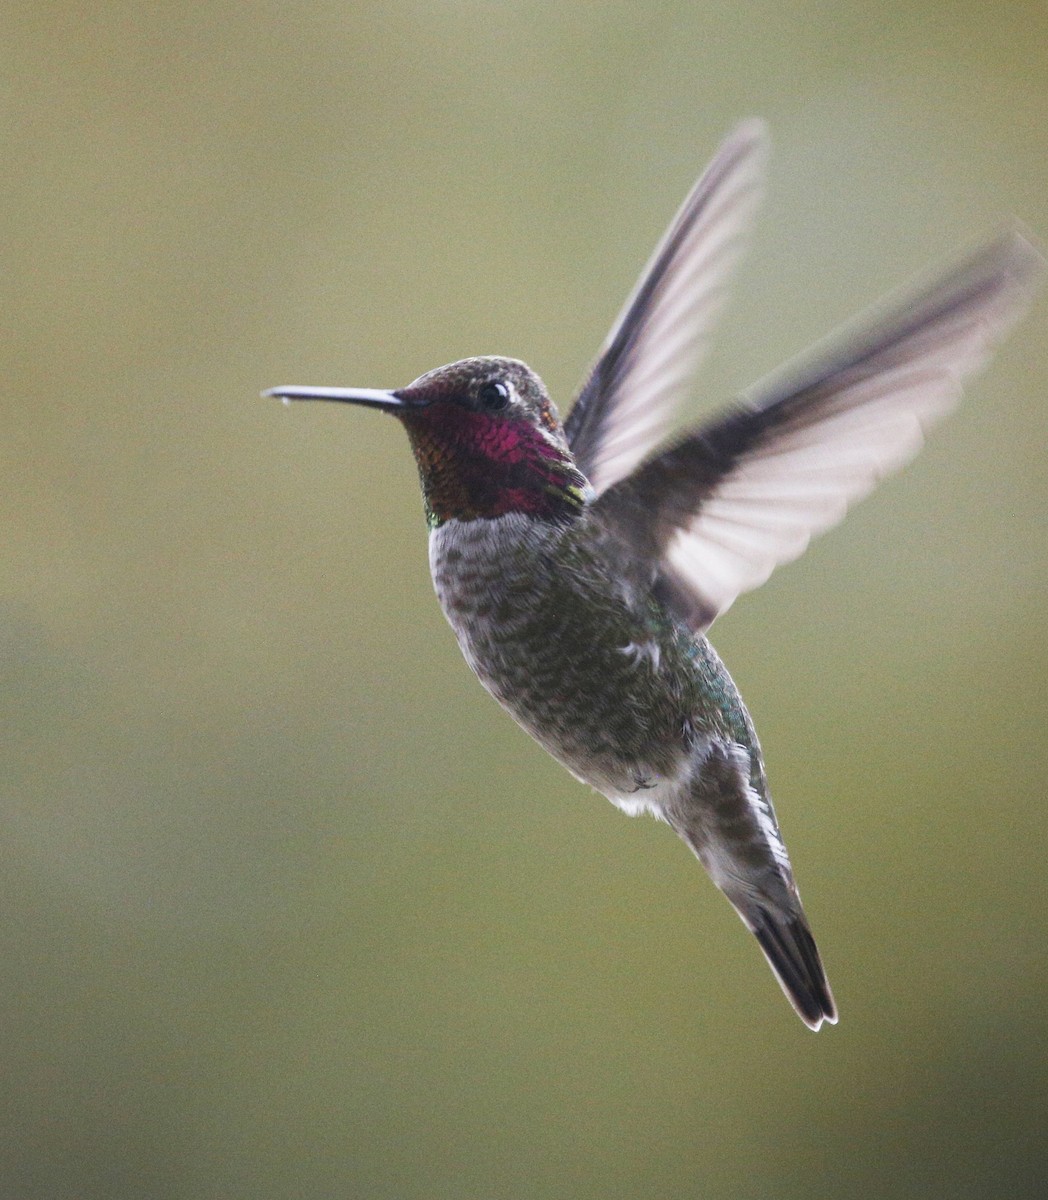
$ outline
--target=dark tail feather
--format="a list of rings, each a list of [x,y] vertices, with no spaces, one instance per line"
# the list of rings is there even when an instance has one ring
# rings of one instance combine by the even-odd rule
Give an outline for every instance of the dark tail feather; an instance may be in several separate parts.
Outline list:
[[[754,933],[784,992],[803,1021],[813,1030],[818,1030],[824,1021],[837,1023],[837,1010],[817,948],[803,913],[776,913],[764,907],[758,907],[744,918]]]

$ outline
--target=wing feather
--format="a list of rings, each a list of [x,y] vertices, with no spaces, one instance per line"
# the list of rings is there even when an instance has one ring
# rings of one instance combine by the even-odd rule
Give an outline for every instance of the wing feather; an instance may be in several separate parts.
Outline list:
[[[1018,231],[988,245],[915,295],[888,304],[826,341],[820,348],[751,389],[747,407],[731,412],[645,464],[598,499],[598,510],[640,554],[657,559],[670,598],[696,631],[702,631],[742,593],[764,582],[777,565],[799,557],[814,536],[840,521],[848,507],[918,452],[927,431],[957,403],[964,380],[983,365],[993,349],[1024,310],[1045,265],[1040,252]]]
[[[675,410],[686,396],[726,297],[726,286],[758,202],[767,139],[763,123],[754,119],[739,126],[724,142],[675,217],[614,324],[565,423],[565,432],[579,467],[587,476],[598,494],[627,475],[665,438]]]

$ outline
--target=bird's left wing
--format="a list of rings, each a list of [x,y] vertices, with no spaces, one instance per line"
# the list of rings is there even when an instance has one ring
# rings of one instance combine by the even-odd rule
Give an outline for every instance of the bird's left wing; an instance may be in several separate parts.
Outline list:
[[[987,245],[915,296],[891,304],[830,340],[798,366],[790,366],[751,390],[748,404],[695,432],[599,496],[593,510],[640,559],[656,566],[667,602],[697,632],[703,632],[741,593],[762,584],[777,565],[799,557],[812,536],[837,523],[851,503],[869,493],[880,479],[910,459],[922,445],[924,432],[957,402],[963,380],[977,370],[1023,311],[1045,264],[1040,252],[1018,231]]]
[[[726,283],[739,254],[759,197],[767,139],[763,122],[751,119],[738,127],[727,138],[686,199],[654,253],[609,334],[565,423],[565,432],[576,461],[598,494],[623,478],[665,438],[674,411],[686,395],[726,296]]]

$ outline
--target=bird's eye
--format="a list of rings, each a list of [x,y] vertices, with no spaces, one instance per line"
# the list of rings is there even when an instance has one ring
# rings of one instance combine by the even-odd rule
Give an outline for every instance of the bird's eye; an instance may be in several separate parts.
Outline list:
[[[495,380],[487,382],[481,385],[477,393],[479,401],[483,408],[488,411],[497,411],[505,408],[509,403],[511,396],[510,388],[505,382]]]

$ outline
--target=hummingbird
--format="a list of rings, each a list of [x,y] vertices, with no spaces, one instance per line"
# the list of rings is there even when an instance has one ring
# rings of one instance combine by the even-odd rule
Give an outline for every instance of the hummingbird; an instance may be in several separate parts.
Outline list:
[[[732,131],[689,193],[626,301],[563,423],[536,372],[517,359],[482,355],[440,367],[397,389],[282,386],[262,393],[285,401],[328,400],[377,409],[403,424],[417,463],[429,532],[429,561],[436,594],[468,664],[490,694],[559,762],[627,814],[651,813],[682,838],[756,938],[793,1009],[812,1031],[837,1020],[837,1008],[799,894],[772,801],[758,736],[738,690],[705,633],[734,600],[803,552],[812,536],[839,522],[848,507],[918,451],[925,431],[958,401],[960,389],[1021,314],[1043,269],[1043,256],[1023,233],[1012,229],[917,288],[895,297],[754,386],[722,414],[673,440],[669,426],[689,393],[758,201],[768,140],[762,121],[749,120]]]

